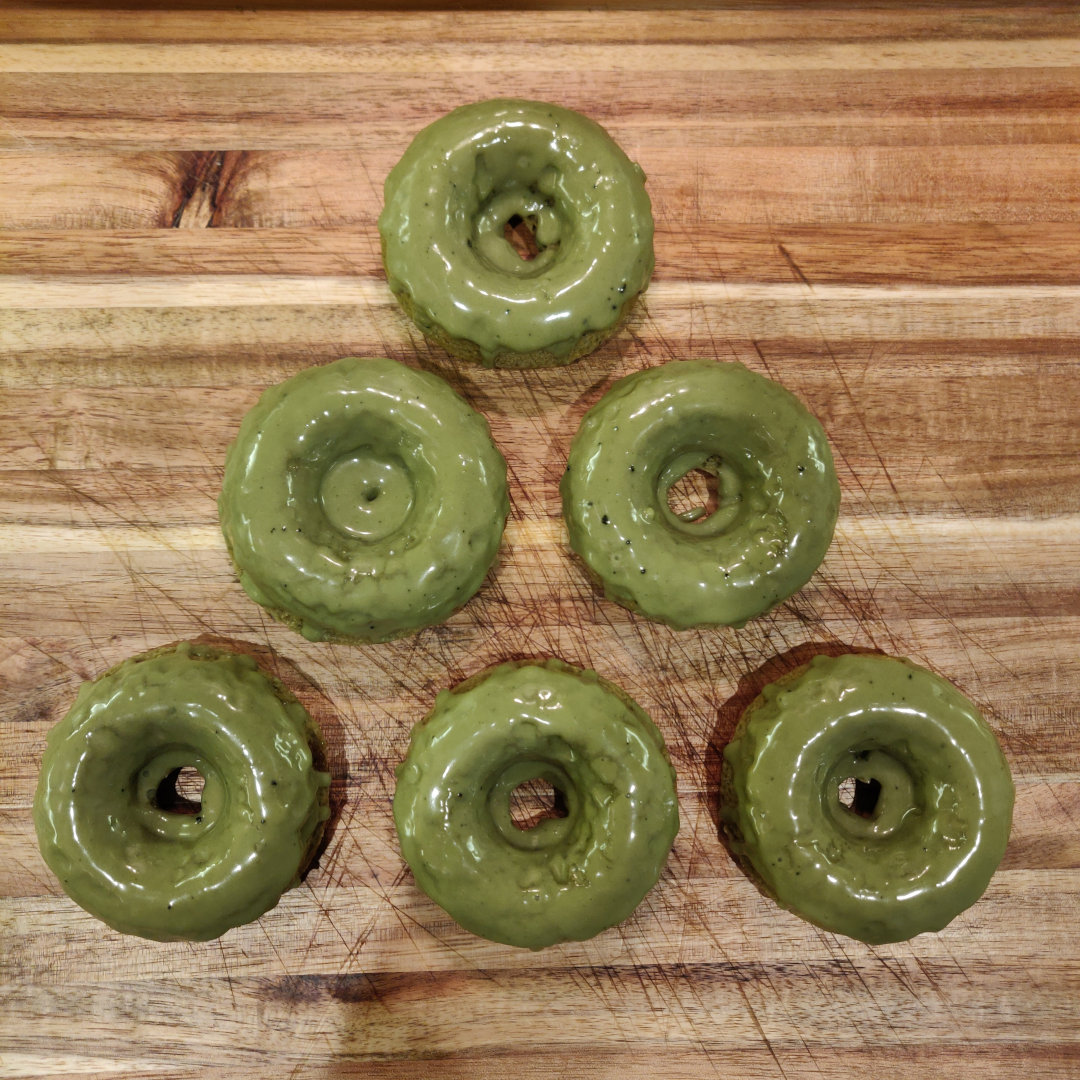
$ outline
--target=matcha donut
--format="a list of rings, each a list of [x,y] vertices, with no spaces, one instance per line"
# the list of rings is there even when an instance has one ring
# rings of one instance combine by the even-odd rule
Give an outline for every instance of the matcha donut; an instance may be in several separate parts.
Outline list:
[[[468,931],[497,942],[536,950],[561,941],[587,939],[627,918],[658,879],[679,825],[674,773],[661,734],[634,700],[593,673],[550,660],[499,665],[439,695],[429,716],[414,728],[408,755],[397,771],[394,816],[403,853],[420,888]],[[545,819],[531,829],[520,829],[511,818],[510,799],[515,788],[533,779],[546,780],[565,801],[566,817]]]
[[[907,660],[862,654],[820,657],[769,686],[747,709],[723,755],[721,820],[733,851],[768,896],[818,926],[872,944],[905,940],[923,932],[940,930],[982,895],[1004,853],[1009,836],[1014,793],[1010,772],[995,737],[973,704],[947,681]]]
[[[487,424],[442,378],[387,359],[344,358],[326,366],[307,370],[266,391],[243,420],[236,440],[229,448],[219,506],[222,529],[244,590],[258,603],[311,640],[386,641],[444,621],[476,592],[495,559],[508,510],[505,461],[493,444]]]
[[[594,350],[617,328],[638,294],[646,288],[653,268],[653,223],[642,172],[597,123],[562,107],[530,101],[492,100],[457,108],[420,132],[386,179],[384,208],[378,222],[389,286],[420,330],[453,355],[490,366],[526,368],[566,364]],[[520,256],[507,237],[513,226],[531,228],[536,252],[532,259]]]
[[[296,884],[316,852],[328,814],[329,775],[314,766],[325,755],[318,729],[299,702],[282,685],[262,674],[252,658],[183,643],[129,659],[81,688],[70,712],[49,734],[34,804],[34,818],[41,853],[71,899],[118,931],[156,940],[208,940],[255,919],[276,905],[282,893]],[[183,798],[176,786],[181,769],[194,769],[204,778],[200,805]]]
[[[700,625],[741,625],[786,599],[804,585],[821,562],[830,543],[838,513],[839,489],[829,445],[820,423],[784,387],[737,364],[691,359],[637,372],[619,380],[585,416],[572,444],[560,491],[571,546],[602,585],[607,599],[679,629]],[[707,517],[703,507],[677,515],[669,505],[669,489],[694,469],[709,473],[719,481],[718,507]]]

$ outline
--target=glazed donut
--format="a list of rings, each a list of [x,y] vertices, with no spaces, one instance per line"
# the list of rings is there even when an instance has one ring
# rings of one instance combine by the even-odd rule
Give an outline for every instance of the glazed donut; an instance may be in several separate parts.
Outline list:
[[[318,728],[290,692],[261,672],[252,658],[185,643],[131,658],[81,688],[70,712],[49,734],[34,803],[34,818],[41,854],[73,901],[118,931],[156,940],[209,940],[274,908],[283,892],[297,883],[317,850],[328,815],[329,775],[315,767],[325,756]],[[177,811],[176,777],[184,767],[195,769],[204,779],[200,805]]]
[[[407,757],[399,767],[393,809],[402,851],[420,888],[468,931],[497,942],[536,950],[561,941],[587,939],[628,917],[659,877],[679,825],[674,776],[661,734],[634,700],[592,672],[550,661],[502,664],[440,694],[429,716],[414,728]],[[540,777],[565,799],[566,817],[545,819],[531,829],[521,830],[511,818],[510,799],[515,787]]]
[[[531,101],[495,100],[459,107],[419,133],[385,181],[385,205],[378,222],[389,286],[420,330],[452,355],[491,366],[527,368],[567,364],[594,350],[617,328],[639,293],[646,289],[653,267],[653,223],[642,172],[598,124],[565,108]],[[518,254],[506,234],[515,222],[531,225],[537,252],[530,260]]]
[[[607,599],[679,629],[700,625],[741,625],[791,596],[813,575],[830,544],[838,512],[839,488],[829,445],[821,425],[788,390],[738,364],[691,359],[641,371],[623,378],[587,413],[573,441],[560,489],[570,545],[602,585]],[[695,468],[719,478],[720,498],[715,512],[704,518],[702,509],[677,515],[669,505],[669,489]]]
[[[821,656],[769,686],[747,709],[724,753],[721,787],[721,820],[732,850],[766,895],[817,926],[872,944],[905,940],[923,932],[940,930],[981,896],[1004,854],[1010,831],[1014,791],[1009,769],[996,739],[973,704],[944,679],[903,659],[861,654],[832,658]],[[855,798],[850,806],[842,798],[842,784],[855,781]]]
[[[440,377],[385,359],[345,358],[323,367],[306,370],[265,392],[245,418],[227,456],[219,509],[224,537],[245,591],[257,602],[310,640],[386,641],[443,621],[477,591],[495,558],[508,510],[505,461],[494,445],[486,422]]]

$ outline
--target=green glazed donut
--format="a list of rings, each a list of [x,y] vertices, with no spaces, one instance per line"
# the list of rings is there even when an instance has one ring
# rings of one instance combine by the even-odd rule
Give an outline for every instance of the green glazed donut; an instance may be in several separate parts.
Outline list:
[[[453,355],[490,366],[526,368],[566,364],[594,350],[617,328],[638,294],[646,288],[653,268],[653,219],[642,172],[599,125],[575,112],[550,104],[516,100],[493,100],[457,108],[420,132],[385,181],[385,205],[378,222],[389,286],[420,330]],[[531,226],[538,251],[532,259],[522,259],[507,238],[506,229],[520,222]]]
[[[723,755],[721,820],[733,851],[766,894],[819,927],[873,944],[902,941],[924,932],[940,930],[981,896],[1006,850],[1015,790],[998,742],[973,704],[942,678],[906,660],[874,655],[846,655],[835,658],[821,656],[769,686],[747,709]],[[854,780],[855,800],[842,799],[842,784]]]
[[[314,768],[313,759],[325,757],[319,730],[304,709],[284,686],[262,674],[252,658],[185,643],[129,659],[81,688],[70,712],[49,734],[34,804],[34,818],[41,853],[71,899],[118,931],[156,940],[209,940],[274,908],[283,892],[296,884],[316,852],[328,815],[329,775]],[[177,810],[176,777],[184,767],[194,768],[204,779],[200,805]]]
[[[219,508],[223,534],[248,596],[311,640],[386,641],[444,621],[477,591],[496,557],[508,509],[505,461],[492,442],[488,425],[442,378],[387,359],[344,358],[326,366],[307,370],[266,391],[245,418],[227,456]]]
[[[831,542],[839,506],[839,488],[829,444],[819,421],[784,387],[737,364],[691,359],[637,372],[619,380],[585,416],[572,444],[560,491],[571,546],[602,585],[607,599],[679,629],[700,625],[741,625],[791,596],[814,574]],[[669,489],[693,469],[719,478],[719,507],[705,518],[703,508],[678,515],[669,507]]]
[[[414,728],[408,755],[397,771],[394,816],[403,853],[420,888],[467,930],[494,941],[535,950],[566,940],[585,940],[627,918],[658,879],[679,826],[674,773],[661,735],[643,710],[624,693],[592,672],[552,661],[500,664],[440,695],[430,715]],[[517,786],[538,778],[545,780],[565,799],[567,817],[545,819],[531,829],[519,829],[510,816],[510,796]]]

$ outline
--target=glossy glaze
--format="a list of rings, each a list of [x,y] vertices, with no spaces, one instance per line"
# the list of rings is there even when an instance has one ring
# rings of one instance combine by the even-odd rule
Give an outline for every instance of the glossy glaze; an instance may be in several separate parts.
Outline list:
[[[741,625],[792,595],[813,575],[830,544],[838,512],[839,487],[828,442],[820,424],[787,389],[737,364],[691,359],[640,371],[618,381],[584,418],[573,441],[561,487],[564,516],[571,546],[602,584],[607,597],[635,611],[678,628],[709,624]],[[694,468],[710,472],[719,479],[720,503],[712,515],[676,514],[669,507],[669,489]]]
[[[776,901],[819,926],[870,943],[901,941],[922,932],[940,930],[981,896],[1006,850],[1014,795],[1010,771],[995,737],[973,704],[948,682],[909,661],[874,655],[847,655],[836,658],[816,657],[810,664],[767,688],[748,710],[724,753],[722,820],[734,851]],[[867,816],[856,813],[840,800],[840,785],[850,778],[882,785],[875,807]]]
[[[498,942],[537,949],[565,940],[584,940],[627,918],[658,878],[679,825],[674,776],[660,732],[635,702],[593,673],[553,661],[504,664],[439,695],[432,713],[414,729],[408,755],[398,770],[394,815],[403,852],[421,888],[469,931]],[[566,797],[567,817],[547,819],[531,830],[520,830],[510,819],[509,800],[514,787],[540,776]]]
[[[119,931],[157,940],[212,939],[272,909],[283,892],[296,883],[315,850],[327,817],[328,775],[313,768],[312,745],[321,746],[318,731],[302,706],[283,688],[262,675],[252,658],[187,644],[128,660],[81,688],[71,711],[49,734],[34,805],[34,819],[42,854],[72,900]],[[162,801],[160,789],[172,772],[184,767],[194,767],[205,779],[198,813],[174,813]]]
[[[388,283],[421,330],[457,355],[501,366],[535,366],[572,361],[599,344],[647,284],[653,268],[653,222],[643,174],[598,124],[572,111],[536,101],[496,100],[460,107],[421,130],[385,182],[385,205],[379,220]],[[538,255],[523,261],[504,235],[505,226],[514,215],[534,224]]]
[[[222,529],[247,594],[312,640],[385,641],[443,621],[477,591],[496,556],[508,509],[505,461],[492,442],[488,425],[442,378],[386,359],[345,358],[324,367],[309,369],[266,391],[244,420],[228,454],[219,506]]]

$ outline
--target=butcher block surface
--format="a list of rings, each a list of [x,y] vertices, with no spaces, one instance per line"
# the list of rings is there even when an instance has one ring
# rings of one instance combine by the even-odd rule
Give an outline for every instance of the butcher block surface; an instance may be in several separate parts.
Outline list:
[[[10,1077],[550,1078],[1080,1077],[1080,16],[1073,7],[813,7],[760,9],[419,12],[95,11],[6,6],[0,20],[0,1076]],[[65,715],[80,684],[132,654],[184,638],[251,652],[289,685],[324,726],[333,776],[331,833],[317,866],[271,913],[210,943],[158,944],[116,934],[69,902],[38,853],[29,809],[48,729]],[[1017,794],[1011,845],[984,897],[942,932],[875,948],[818,930],[760,896],[717,837],[719,756],[741,710],[764,684],[815,654],[851,648],[905,655],[952,680],[985,711],[1014,772]],[[512,509],[498,563],[476,598],[445,624],[384,646],[310,644],[266,615],[238,587],[219,529],[216,502],[227,444],[265,386],[344,355],[386,356],[444,375],[487,419],[509,465]],[[529,953],[470,936],[418,891],[400,855],[390,811],[395,769],[437,692],[502,659],[553,656],[597,670],[636,697],[663,730],[677,771],[682,825],[662,878],[630,920],[590,941]],[[556,101],[598,119],[645,170],[656,219],[656,276],[625,329],[592,356],[564,369],[503,373],[452,360],[414,331],[385,286],[376,227],[384,178],[416,131],[455,105],[501,95]],[[669,630],[604,601],[567,547],[557,487],[583,412],[621,375],[675,358],[735,359],[791,388],[821,419],[833,444],[844,501],[825,565],[797,596],[742,629]]]

